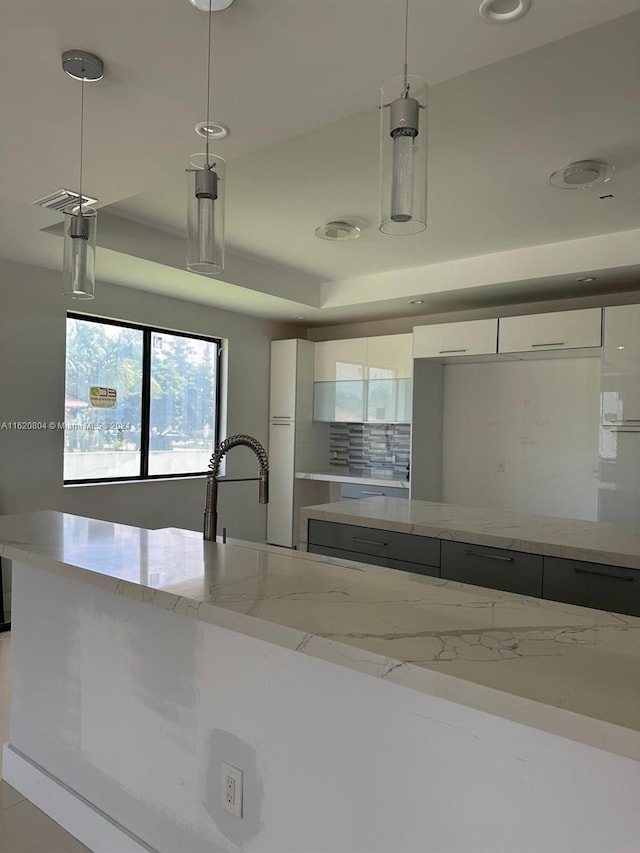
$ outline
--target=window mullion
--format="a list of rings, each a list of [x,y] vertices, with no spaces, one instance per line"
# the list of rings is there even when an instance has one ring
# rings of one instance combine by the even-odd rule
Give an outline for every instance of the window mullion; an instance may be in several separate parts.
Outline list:
[[[140,475],[143,479],[148,477],[149,463],[149,443],[150,409],[151,369],[151,329],[145,329],[143,333],[143,350],[142,383],[141,421],[140,468]]]

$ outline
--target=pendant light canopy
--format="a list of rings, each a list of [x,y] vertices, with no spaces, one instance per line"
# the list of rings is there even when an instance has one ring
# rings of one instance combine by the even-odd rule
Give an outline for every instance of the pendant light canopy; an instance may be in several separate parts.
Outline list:
[[[205,153],[191,155],[188,162],[187,253],[187,269],[205,275],[218,275],[224,270],[224,209],[225,161],[209,151],[210,141],[208,134],[205,138]],[[206,109],[206,126],[210,127],[211,55],[211,37],[213,13],[213,0],[208,0],[207,100]]]
[[[77,203],[67,207],[64,214],[63,294],[77,299],[93,299],[95,291],[95,260],[97,215],[95,209],[83,205],[83,145],[84,123],[84,83],[101,80],[104,73],[103,61],[98,57],[83,50],[69,50],[62,54],[62,67],[67,75],[81,82],[80,139],[80,162],[79,195]]]
[[[408,6],[409,0],[405,0],[405,15],[404,74],[388,81],[381,90],[380,123],[380,232],[391,235],[408,235],[421,232],[427,228],[427,126],[428,84],[424,79],[408,75]]]

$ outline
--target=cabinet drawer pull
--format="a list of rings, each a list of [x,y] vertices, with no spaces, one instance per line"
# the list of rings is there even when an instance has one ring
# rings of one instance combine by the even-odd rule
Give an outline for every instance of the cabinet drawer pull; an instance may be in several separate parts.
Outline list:
[[[630,575],[620,575],[594,569],[589,569],[574,567],[574,572],[580,574],[592,575],[605,578],[631,582],[635,579]]]
[[[509,562],[513,562],[514,558],[509,556],[497,555],[487,553],[477,552],[466,550],[465,555],[500,561]]]
[[[292,422],[278,421],[273,421],[271,425],[272,426],[292,426]]]
[[[624,419],[612,421],[607,421],[613,425],[636,424],[640,424],[640,419],[636,419],[628,418],[629,419]]]
[[[563,346],[567,342],[548,342],[544,343],[535,343],[531,344],[531,348],[542,347],[552,347]]]
[[[449,354],[464,353],[468,351],[468,350],[469,349],[466,348],[462,349],[455,349],[445,350],[439,351],[439,354]]]
[[[370,491],[363,490],[361,495],[380,496],[384,496],[385,494],[384,492]]]
[[[381,542],[374,540],[370,540],[362,538],[351,537],[351,541],[360,544],[372,545],[380,547],[385,547],[387,544],[387,542]]]

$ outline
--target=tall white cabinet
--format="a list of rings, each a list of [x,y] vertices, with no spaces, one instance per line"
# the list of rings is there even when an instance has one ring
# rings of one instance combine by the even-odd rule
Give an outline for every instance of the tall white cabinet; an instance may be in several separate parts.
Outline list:
[[[600,475],[599,490],[599,520],[636,526],[640,524],[640,305],[608,306],[604,312],[604,339],[601,392]]]
[[[328,456],[328,427],[313,422],[314,343],[299,338],[272,342],[271,359],[269,446],[270,493],[267,509],[267,543],[292,548],[298,538],[295,528],[299,507],[307,503],[321,503],[329,498],[323,494],[311,495],[310,491],[323,485],[295,480],[296,470],[315,470]]]

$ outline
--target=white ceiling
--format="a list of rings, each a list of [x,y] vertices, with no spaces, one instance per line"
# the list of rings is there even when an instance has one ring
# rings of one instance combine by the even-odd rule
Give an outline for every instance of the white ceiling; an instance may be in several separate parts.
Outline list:
[[[230,160],[227,186],[228,264],[220,282],[182,270],[185,190],[182,176],[186,154],[200,146],[192,126],[204,116],[207,17],[184,0],[111,0],[107,3],[94,0],[5,0],[0,38],[0,73],[20,83],[2,94],[3,130],[0,155],[0,256],[55,268],[60,266],[60,239],[43,230],[61,218],[29,206],[31,200],[61,186],[77,187],[79,87],[60,70],[60,52],[74,46],[96,51],[105,59],[106,79],[86,89],[85,190],[101,199],[98,273],[103,279],[258,314],[290,318],[303,314],[316,323],[395,313],[393,270],[423,267],[640,228],[640,106],[639,87],[640,0],[534,0],[529,15],[514,25],[489,26],[479,18],[476,0],[411,0],[410,70],[431,80],[429,230],[411,238],[388,238],[377,233],[377,86],[402,69],[402,0],[240,0],[214,17],[214,115],[233,131],[216,149]],[[573,193],[554,190],[547,185],[548,173],[569,161],[589,157],[605,158],[617,165],[616,177],[605,189],[616,197],[602,202],[597,191]],[[312,232],[321,221],[351,217],[366,226],[360,240],[336,245],[317,240]],[[389,273],[388,292],[380,288],[372,306],[366,277]],[[601,284],[609,267],[611,284],[628,280],[614,264],[601,263]],[[537,285],[520,272],[513,277],[525,299]],[[462,306],[482,297],[464,286],[455,295]],[[411,288],[419,296],[438,294],[437,281]],[[594,267],[584,254],[575,258],[576,271]],[[478,277],[483,287],[499,283]]]

